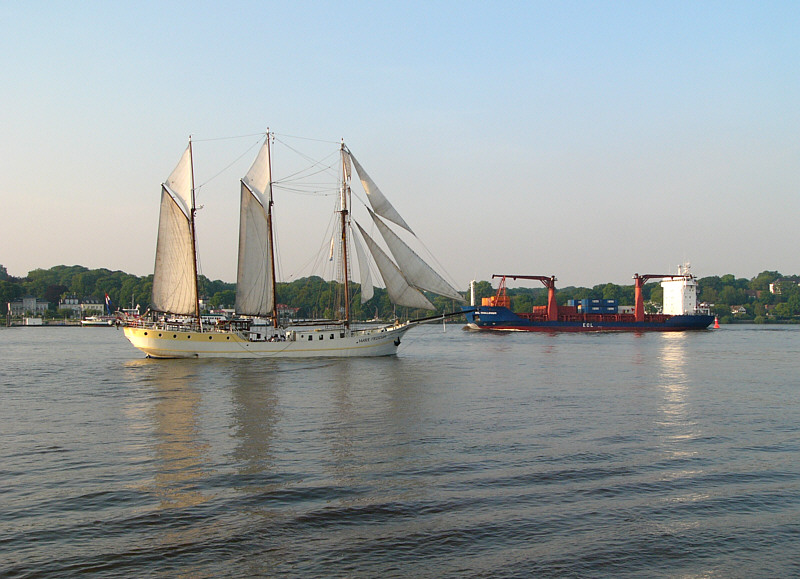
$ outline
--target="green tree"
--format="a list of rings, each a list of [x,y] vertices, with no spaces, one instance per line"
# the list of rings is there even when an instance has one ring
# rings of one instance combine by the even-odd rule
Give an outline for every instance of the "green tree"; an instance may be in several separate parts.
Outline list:
[[[619,302],[621,294],[621,289],[618,285],[611,283],[607,283],[602,290],[602,299],[613,299]]]
[[[214,294],[209,300],[208,304],[209,308],[217,309],[218,308],[233,308],[235,301],[235,291],[231,290],[224,290]]]
[[[749,288],[756,291],[769,291],[769,285],[778,279],[782,277],[779,271],[767,271],[765,270],[752,279],[749,285]]]

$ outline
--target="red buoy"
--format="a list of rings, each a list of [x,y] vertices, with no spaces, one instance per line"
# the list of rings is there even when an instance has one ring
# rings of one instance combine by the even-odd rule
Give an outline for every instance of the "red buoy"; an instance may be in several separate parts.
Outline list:
[[[716,317],[715,315],[714,323],[714,327],[715,329],[719,329],[720,328],[717,315]]]

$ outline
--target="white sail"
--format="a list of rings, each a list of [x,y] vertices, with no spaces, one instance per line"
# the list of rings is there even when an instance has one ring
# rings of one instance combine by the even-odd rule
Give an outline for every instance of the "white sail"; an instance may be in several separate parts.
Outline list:
[[[422,289],[463,302],[464,298],[445,280],[434,270],[378,217],[368,209],[369,213],[379,230],[404,276],[410,284]]]
[[[413,234],[414,233],[388,200],[382,193],[353,155],[348,150],[348,155],[352,160],[370,203],[375,213],[398,225]]]
[[[410,285],[396,265],[391,260],[369,236],[360,225],[356,222],[359,230],[373,256],[385,283],[391,301],[397,305],[434,310],[433,304],[418,290]]]
[[[271,264],[269,260],[269,251],[270,241],[266,210],[243,181],[241,187],[241,201],[239,239],[239,249],[235,311],[241,315],[264,315],[272,313]]]
[[[241,179],[241,193],[239,239],[239,248],[235,310],[237,314],[254,316],[271,314],[273,309],[272,270],[271,255],[271,241],[268,221],[269,203],[270,197],[268,192],[270,177],[269,144],[266,140],[248,173]]]
[[[243,178],[242,182],[247,185],[264,207],[268,207],[269,198],[270,170],[269,144],[266,139],[256,158],[248,172]]]
[[[187,217],[190,218],[193,207],[192,192],[192,168],[191,145],[189,145],[184,152],[178,164],[165,182],[164,185],[178,201]]]
[[[353,240],[359,267],[361,290],[361,303],[363,304],[370,300],[374,295],[374,288],[371,277],[368,260],[363,248],[358,240],[358,236],[354,235],[352,237]]]
[[[156,256],[152,289],[152,306],[154,310],[182,315],[196,315],[197,294],[196,277],[190,221],[180,204],[183,203],[171,195],[166,186],[163,185],[159,222]]]

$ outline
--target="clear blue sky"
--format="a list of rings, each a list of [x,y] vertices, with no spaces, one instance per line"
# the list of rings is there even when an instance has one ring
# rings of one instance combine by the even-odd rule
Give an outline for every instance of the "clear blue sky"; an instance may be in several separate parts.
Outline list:
[[[696,274],[752,277],[765,268],[800,274],[797,242],[800,202],[800,2],[238,2],[0,2],[0,212],[0,260],[13,276],[60,264],[120,269],[139,275],[152,274],[160,188],[192,134],[198,139],[257,133],[266,130],[347,143],[459,287],[497,273],[557,275],[560,286],[629,283],[632,273],[662,273],[689,259]],[[200,248],[203,273],[212,279],[235,281],[239,166],[204,192]],[[319,247],[318,233],[282,239],[284,275]],[[204,161],[218,169],[230,162],[229,153],[206,150]]]

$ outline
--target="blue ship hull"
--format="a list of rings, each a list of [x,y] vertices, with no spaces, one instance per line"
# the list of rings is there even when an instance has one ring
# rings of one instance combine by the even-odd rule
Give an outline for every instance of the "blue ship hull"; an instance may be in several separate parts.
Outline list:
[[[543,316],[527,314],[519,315],[504,307],[488,306],[479,306],[475,307],[463,307],[469,329],[492,331],[584,332],[599,331],[682,331],[706,329],[715,320],[713,315],[646,315],[644,321],[637,322],[632,314],[575,314],[559,315],[558,320],[548,320]]]

